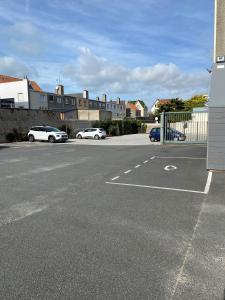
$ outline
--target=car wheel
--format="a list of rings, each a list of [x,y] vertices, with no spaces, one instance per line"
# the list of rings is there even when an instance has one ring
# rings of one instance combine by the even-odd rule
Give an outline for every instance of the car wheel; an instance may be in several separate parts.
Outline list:
[[[78,139],[82,139],[82,135],[81,137],[80,133],[77,137]]]
[[[28,139],[30,143],[31,142],[34,142],[35,140],[34,136],[33,135],[29,135]]]
[[[50,143],[54,143],[55,141],[55,137],[54,136],[50,136],[48,139],[48,140]]]
[[[155,142],[155,140],[152,136],[150,139],[151,142]]]
[[[94,139],[99,140],[100,139],[99,135],[96,134],[94,137]]]

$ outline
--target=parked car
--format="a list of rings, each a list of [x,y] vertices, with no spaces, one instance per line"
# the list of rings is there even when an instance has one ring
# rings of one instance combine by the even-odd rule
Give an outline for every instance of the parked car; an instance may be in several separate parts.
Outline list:
[[[79,131],[76,136],[76,138],[80,139],[85,138],[101,139],[105,139],[106,137],[106,131],[104,129],[100,128],[89,128],[85,129],[83,131]]]
[[[178,131],[175,129],[171,128],[167,128],[166,132],[165,133],[165,140],[174,141],[184,141],[186,138],[186,136],[182,133]],[[159,141],[160,141],[160,128],[158,127],[154,128],[152,128],[149,134],[149,137],[152,142]]]
[[[31,128],[28,133],[28,138],[30,142],[34,142],[36,140],[45,141],[49,141],[50,143],[59,142],[65,142],[68,140],[68,136],[67,133],[56,128],[49,126],[35,126]]]

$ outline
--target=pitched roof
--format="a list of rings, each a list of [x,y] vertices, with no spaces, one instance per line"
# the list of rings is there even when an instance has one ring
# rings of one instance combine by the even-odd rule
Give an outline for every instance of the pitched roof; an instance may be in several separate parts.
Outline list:
[[[134,104],[130,102],[128,102],[127,105],[128,108],[136,110],[137,109],[135,104]]]
[[[7,75],[1,75],[0,73],[0,84],[3,83],[7,83],[12,82],[21,81],[24,79],[9,76]],[[34,91],[43,92],[43,91],[38,84],[34,81],[29,81],[31,87]]]
[[[171,102],[171,99],[158,99],[156,100],[157,104],[167,104]]]
[[[147,108],[146,103],[145,105],[144,101],[140,100],[138,100],[140,104],[141,104],[143,108]]]

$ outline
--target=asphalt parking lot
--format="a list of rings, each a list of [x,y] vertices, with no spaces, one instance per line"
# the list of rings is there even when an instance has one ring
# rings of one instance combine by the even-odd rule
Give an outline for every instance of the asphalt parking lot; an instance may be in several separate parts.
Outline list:
[[[224,234],[225,222],[224,173],[209,173],[205,170],[206,162],[206,147],[202,145],[174,145],[170,146],[142,145],[124,146],[102,145],[100,140],[98,145],[56,144],[41,143],[5,145],[0,148],[0,299],[223,299],[225,283],[225,241]]]

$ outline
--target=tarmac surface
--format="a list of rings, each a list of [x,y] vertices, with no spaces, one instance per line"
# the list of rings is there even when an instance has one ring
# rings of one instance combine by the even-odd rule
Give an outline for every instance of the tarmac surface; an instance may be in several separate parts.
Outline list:
[[[124,146],[102,145],[100,140],[97,145],[79,145],[74,142],[66,144],[25,143],[0,146],[0,299],[165,299],[224,299],[225,271],[225,216],[225,173],[211,173],[206,171],[206,145],[142,145]]]

